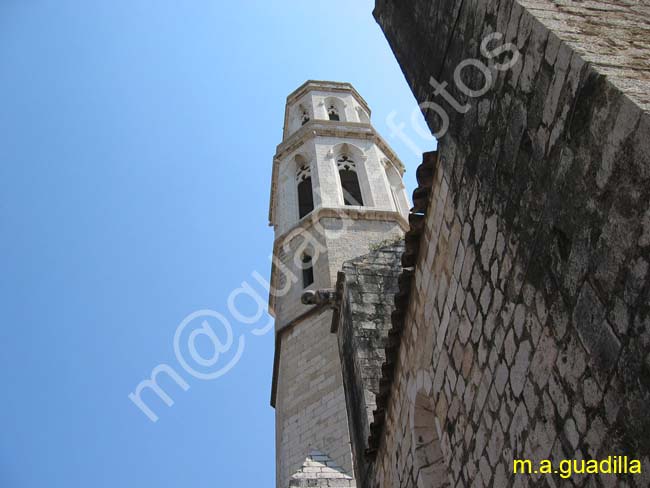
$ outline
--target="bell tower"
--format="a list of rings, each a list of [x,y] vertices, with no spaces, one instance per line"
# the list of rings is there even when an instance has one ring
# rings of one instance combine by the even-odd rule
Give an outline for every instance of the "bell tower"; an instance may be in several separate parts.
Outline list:
[[[407,227],[408,201],[402,180],[403,165],[370,123],[370,109],[364,100],[349,83],[308,81],[288,96],[285,110],[283,140],[278,146],[274,157],[269,219],[275,233],[269,304],[270,312],[275,318],[275,352],[271,402],[276,412],[276,487],[281,488],[292,486],[328,486],[328,480],[336,479],[339,486],[355,486],[342,376],[336,336],[330,333],[332,310],[324,305],[304,305],[300,298],[305,291],[333,288],[344,261],[369,253],[373,246],[402,237]]]

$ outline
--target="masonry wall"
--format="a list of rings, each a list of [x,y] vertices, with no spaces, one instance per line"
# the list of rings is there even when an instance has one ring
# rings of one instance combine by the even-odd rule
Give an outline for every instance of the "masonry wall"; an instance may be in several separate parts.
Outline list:
[[[403,232],[393,212],[375,215],[376,220],[372,220],[373,216],[369,211],[362,209],[350,214],[344,209],[330,211],[331,217],[321,217],[316,225],[307,226],[302,230],[295,230],[287,240],[282,242],[276,250],[276,258],[282,265],[278,272],[276,288],[284,290],[289,280],[293,283],[286,293],[277,298],[276,307],[276,330],[280,330],[305,312],[309,308],[301,303],[300,297],[305,290],[302,283],[301,256],[306,251],[312,254],[314,266],[314,283],[306,289],[329,288],[335,286],[337,273],[341,268],[344,262],[369,252],[372,245],[388,240],[393,240],[402,236]]]
[[[368,467],[366,456],[367,442],[375,408],[381,374],[381,366],[386,358],[384,350],[388,339],[388,333],[391,327],[391,314],[394,308],[394,297],[398,290],[398,277],[401,270],[401,256],[404,250],[403,238],[397,241],[383,246],[365,255],[345,263],[339,276],[337,287],[341,295],[339,306],[332,329],[337,335],[340,358],[342,369],[350,433],[355,463],[355,477],[359,480],[366,479]]]
[[[419,102],[434,101],[449,115],[449,129],[439,140],[439,157],[396,368],[381,442],[368,486],[415,486],[427,469],[418,452],[416,413],[420,399],[427,398],[435,414],[433,423],[447,471],[428,486],[648,486],[650,482],[650,282],[647,276],[650,258],[650,122],[647,103],[648,85],[648,7],[634,2],[521,2],[516,0],[402,1],[378,0],[375,13]],[[612,454],[643,460],[643,476],[576,476],[569,481],[554,475],[512,476],[512,458],[549,459],[601,459]],[[459,91],[452,75],[457,65],[470,57],[491,65],[495,83],[486,94],[472,99]],[[493,68],[504,56],[489,61],[479,53],[480,40],[496,30],[517,46],[521,59],[506,71]],[[431,76],[448,84],[448,93],[471,110],[461,115],[428,84]],[[479,89],[484,84],[479,71],[467,70],[462,76],[466,85]],[[440,130],[442,119],[431,110],[425,115],[433,133]],[[606,57],[599,51],[606,44]]]
[[[336,338],[330,333],[331,311],[325,310],[318,315],[311,317],[293,327],[283,335],[282,340],[278,379],[276,408],[277,462],[277,487],[289,487],[289,477],[299,470],[309,454],[315,450],[325,453],[350,475],[353,471],[346,410]]]
[[[310,232],[298,234],[287,243],[287,247],[276,252],[277,257],[291,273],[281,273],[278,287],[282,288],[292,276],[298,277],[287,294],[277,298],[276,336],[277,380],[274,393],[276,416],[278,487],[289,487],[289,477],[299,469],[308,454],[315,449],[329,456],[349,475],[353,475],[353,469],[341,370],[336,337],[330,333],[332,311],[321,311],[305,316],[313,307],[302,304],[300,297],[303,291],[301,272],[294,260],[295,256],[301,256],[306,244],[311,244],[314,261],[314,283],[306,289],[331,288],[336,284],[336,275],[346,261],[369,252],[372,247],[386,240],[394,240],[403,237],[403,230],[397,222],[388,220],[371,220],[371,211],[361,210],[352,218],[321,217],[317,229],[312,227]],[[383,216],[395,218],[393,212]]]

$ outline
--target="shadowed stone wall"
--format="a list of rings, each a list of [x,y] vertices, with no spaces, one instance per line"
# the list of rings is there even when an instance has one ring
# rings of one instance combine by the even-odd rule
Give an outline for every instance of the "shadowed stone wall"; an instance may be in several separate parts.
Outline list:
[[[650,465],[650,279],[650,154],[648,4],[633,2],[568,2],[501,0],[378,0],[375,13],[419,102],[436,102],[449,117],[449,129],[439,140],[438,159],[397,362],[395,366],[380,443],[365,487],[449,486],[648,486]],[[512,458],[549,459],[598,459],[621,454],[643,461],[643,476],[575,476],[569,481],[554,475],[512,476]],[[459,90],[452,73],[467,58],[480,59],[491,68],[494,83],[483,96],[470,98]],[[491,49],[510,41],[521,56],[509,70],[494,69],[509,53],[489,60],[478,51],[482,38],[497,30],[505,35],[491,44]],[[480,70],[464,69],[460,79],[474,90],[485,85]],[[432,470],[435,459],[420,454],[433,443],[441,451],[447,471]],[[435,94],[429,78],[433,77],[458,104],[468,104],[471,110],[460,114],[442,93]],[[424,434],[416,413],[434,411],[434,431]],[[433,133],[441,129],[443,120],[433,109],[424,114]]]
[[[333,318],[332,331],[337,334],[346,400],[350,435],[353,439],[352,443],[355,462],[355,478],[364,479],[367,474],[366,454],[369,426],[372,422],[375,408],[381,374],[381,367],[386,358],[384,351],[391,323],[391,314],[394,308],[394,297],[398,290],[398,278],[402,268],[400,260],[404,250],[404,239],[382,246],[368,254],[344,263],[337,282],[337,290],[340,296],[339,309]]]

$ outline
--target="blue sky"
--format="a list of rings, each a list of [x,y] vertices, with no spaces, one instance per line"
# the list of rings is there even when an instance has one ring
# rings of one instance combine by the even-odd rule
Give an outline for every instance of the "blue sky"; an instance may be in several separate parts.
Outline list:
[[[2,310],[0,372],[4,392],[0,404],[0,485],[4,488],[269,487],[274,485],[274,419],[269,403],[273,348],[273,333],[254,335],[252,330],[265,324],[240,324],[228,311],[227,296],[245,281],[264,295],[252,272],[269,277],[272,230],[266,225],[272,156],[281,137],[285,96],[307,79],[351,81],[373,109],[373,123],[407,164],[406,184],[411,191],[419,158],[413,148],[430,149],[420,117],[411,118],[416,105],[388,45],[371,15],[371,0],[248,2],[141,0],[1,0],[0,5],[0,163],[0,305]],[[235,339],[245,337],[242,357],[230,372],[210,382],[193,378],[178,365],[173,349],[174,330],[185,317],[199,309],[213,309],[231,321]],[[168,379],[160,382],[176,403],[169,408],[153,397],[148,401],[160,419],[153,424],[127,397],[162,362],[174,368],[191,387],[185,392]],[[412,142],[391,135],[387,122],[390,112]],[[241,313],[254,314],[255,303],[240,301]]]

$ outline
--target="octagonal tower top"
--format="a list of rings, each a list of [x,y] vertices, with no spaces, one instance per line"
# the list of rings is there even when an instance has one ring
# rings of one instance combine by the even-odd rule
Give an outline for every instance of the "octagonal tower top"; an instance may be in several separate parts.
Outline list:
[[[284,123],[283,140],[285,140],[311,120],[324,121],[336,121],[369,124],[371,111],[366,102],[350,83],[338,82],[309,80],[304,83],[287,97]]]

